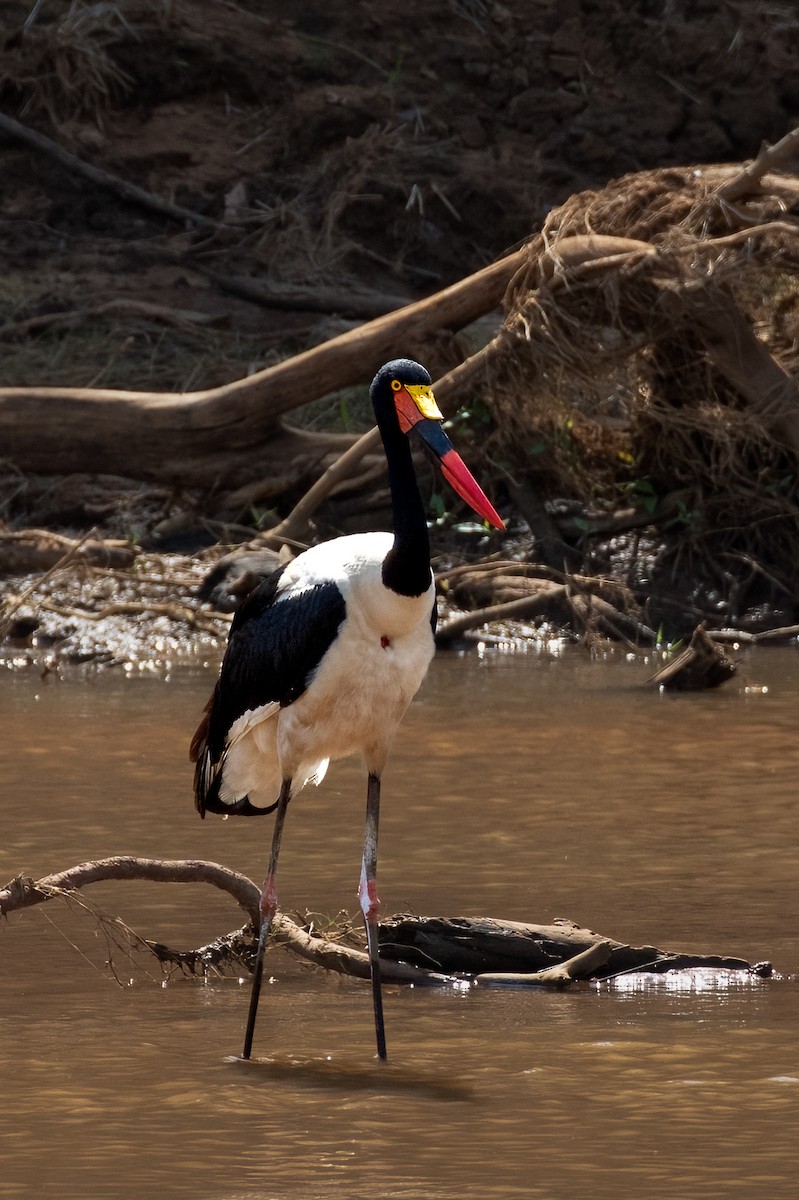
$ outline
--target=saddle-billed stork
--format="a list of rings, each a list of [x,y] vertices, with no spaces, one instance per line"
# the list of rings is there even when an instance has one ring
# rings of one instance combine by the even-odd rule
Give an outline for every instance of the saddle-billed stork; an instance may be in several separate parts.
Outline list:
[[[285,814],[290,800],[306,783],[321,783],[330,760],[360,752],[368,773],[365,837],[358,895],[366,926],[378,1057],[386,1059],[378,947],[379,902],[376,887],[380,780],[395,733],[426,672],[434,651],[435,600],[426,517],[414,470],[408,434],[417,435],[452,487],[480,516],[502,530],[503,522],[449,441],[426,369],[414,361],[399,358],[382,366],[371,384],[371,397],[388,464],[395,532],[345,535],[307,550],[256,586],[235,613],[218,681],[190,747],[195,765],[195,800],[200,813],[255,815],[277,810],[268,868],[260,899],[261,925],[242,1057],[250,1057],[262,977],[265,942],[277,907],[276,874]]]

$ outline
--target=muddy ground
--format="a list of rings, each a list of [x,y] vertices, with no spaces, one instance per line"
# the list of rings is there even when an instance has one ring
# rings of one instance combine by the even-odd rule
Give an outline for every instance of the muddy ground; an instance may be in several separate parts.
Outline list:
[[[0,31],[0,111],[51,138],[71,154],[207,220],[235,223],[235,235],[133,204],[10,135],[0,134],[1,386],[68,385],[187,391],[240,377],[345,330],[356,319],[327,299],[332,288],[394,303],[419,298],[463,277],[529,237],[552,208],[574,193],[646,167],[747,159],[796,124],[799,113],[799,22],[791,5],[654,0],[634,5],[593,0],[398,2],[369,0],[346,7],[309,0],[293,10],[269,1],[127,0],[101,5],[7,1]],[[93,463],[81,478],[28,477],[6,462],[0,478],[0,515],[8,531],[35,526],[79,538],[89,531],[126,540],[145,553],[189,553],[167,565],[174,583],[152,584],[183,604],[206,567],[196,556],[251,536],[265,516],[256,510],[220,524],[209,496],[101,476]],[[358,431],[370,423],[358,390],[296,414],[304,425]],[[524,521],[517,518],[510,546],[463,541],[442,523],[441,555],[525,552]],[[451,368],[486,330],[430,345],[433,374]],[[240,294],[248,282],[305,296],[255,304]],[[354,512],[333,506],[320,518],[320,535],[348,528]],[[163,610],[148,645],[186,634]],[[57,577],[61,612],[81,604],[62,571]],[[38,611],[42,644],[69,632]],[[9,574],[3,588],[18,598],[36,575]],[[139,571],[156,579],[164,562],[139,558]],[[385,512],[364,514],[356,497],[355,520],[384,524]],[[34,627],[15,626],[22,647],[37,639]],[[106,602],[120,603],[115,582],[105,581]],[[134,303],[131,309],[96,310],[116,300]],[[297,497],[289,495],[276,505],[280,517]],[[25,615],[26,605],[15,602],[14,621]]]

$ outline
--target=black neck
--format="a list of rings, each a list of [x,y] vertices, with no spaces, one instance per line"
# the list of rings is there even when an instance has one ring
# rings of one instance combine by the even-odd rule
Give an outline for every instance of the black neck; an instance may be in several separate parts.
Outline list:
[[[418,486],[408,440],[394,420],[388,428],[380,427],[387,459],[393,513],[394,545],[384,561],[382,575],[385,586],[402,595],[417,596],[425,592],[430,584],[430,550],[426,516]]]

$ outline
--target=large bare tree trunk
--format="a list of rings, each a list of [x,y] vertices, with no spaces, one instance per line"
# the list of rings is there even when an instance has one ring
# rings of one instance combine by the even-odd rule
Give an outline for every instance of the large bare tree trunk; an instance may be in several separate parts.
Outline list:
[[[212,389],[180,394],[81,388],[0,388],[0,445],[3,455],[24,470],[56,474],[93,470],[185,485],[230,484],[256,472],[263,474],[271,464],[282,469],[294,457],[350,445],[352,438],[327,438],[278,429],[279,418],[297,406],[348,385],[367,382],[384,360],[409,354],[436,329],[458,330],[499,305],[510,279],[527,258],[523,248],[429,298],[399,309],[247,378]]]

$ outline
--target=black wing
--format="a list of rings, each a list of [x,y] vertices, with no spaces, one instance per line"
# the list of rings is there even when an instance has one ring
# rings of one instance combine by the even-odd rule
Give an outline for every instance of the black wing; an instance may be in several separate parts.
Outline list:
[[[228,643],[217,684],[191,745],[191,758],[197,765],[195,775],[195,801],[202,816],[205,810],[231,812],[233,807],[214,803],[220,780],[218,771],[231,727],[245,712],[276,702],[286,707],[303,694],[325,652],[335,639],[346,614],[345,600],[336,583],[318,583],[306,591],[276,601],[279,582],[285,568],[280,568],[251,592],[236,613],[231,626]],[[271,812],[241,802],[240,813]]]

